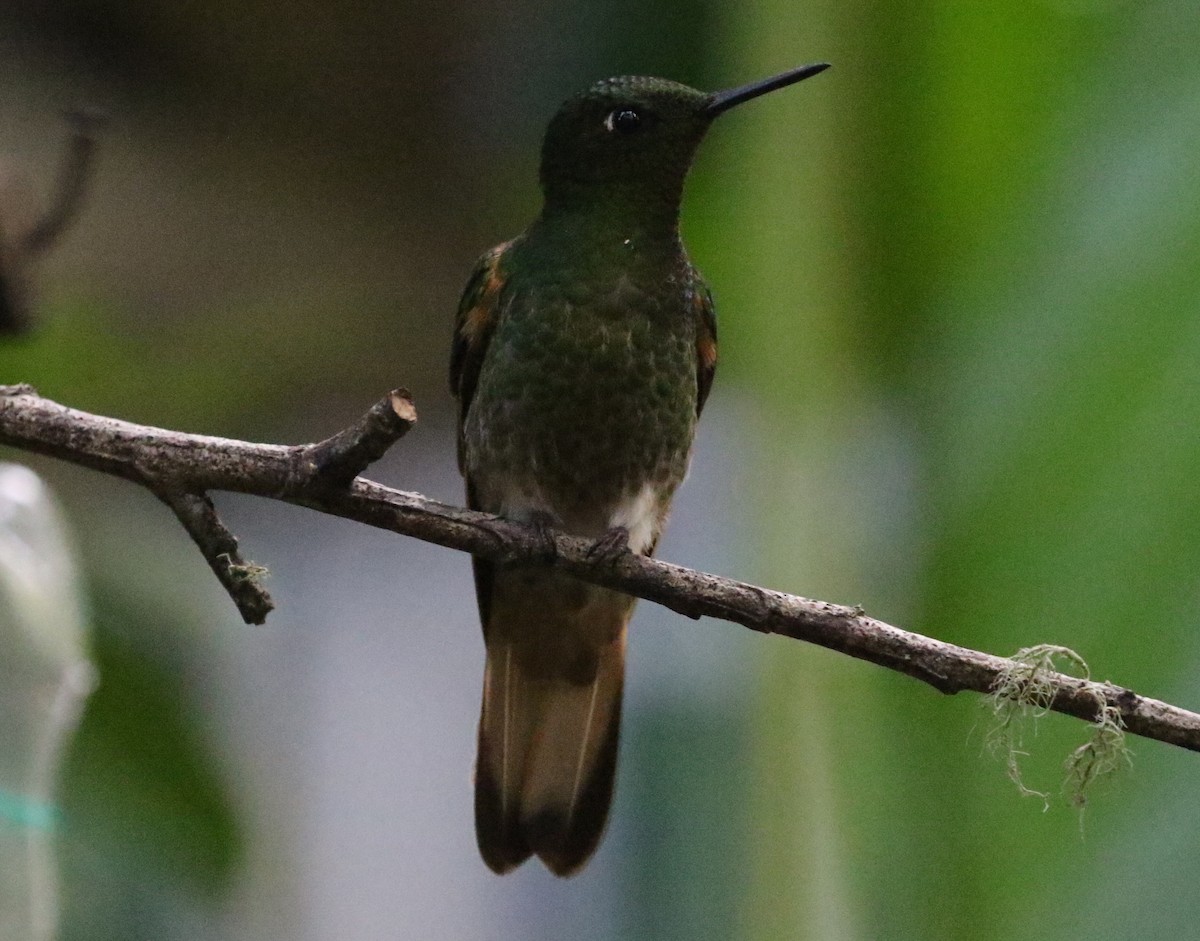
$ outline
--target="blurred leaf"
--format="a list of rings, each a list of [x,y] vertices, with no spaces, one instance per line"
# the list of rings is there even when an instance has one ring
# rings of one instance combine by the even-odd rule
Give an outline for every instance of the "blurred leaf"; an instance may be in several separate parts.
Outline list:
[[[62,800],[68,856],[66,873],[70,938],[94,937],[98,925],[119,926],[169,924],[172,908],[196,893],[212,898],[229,885],[242,853],[242,831],[196,722],[194,705],[187,702],[186,672],[165,641],[171,614],[133,606],[125,595],[112,591],[100,593],[96,605],[95,656],[101,680],[86,712],[68,762]]]
[[[214,311],[183,324],[165,319],[160,332],[135,331],[126,319],[100,307],[75,301],[45,312],[44,324],[26,339],[0,346],[0,382],[28,382],[43,393],[78,408],[160,426],[238,434],[277,424],[280,416],[320,408],[337,394],[329,390],[354,389],[345,376],[367,384],[356,358],[372,342],[370,330],[354,331],[340,327],[342,311],[368,306],[351,298],[333,297],[284,300],[253,310]],[[396,376],[379,373],[374,389],[386,389]]]
[[[1062,643],[1084,654],[1098,676],[1162,697],[1195,671],[1200,498],[1193,471],[1200,459],[1200,392],[1195,365],[1200,359],[1200,189],[1195,172],[1200,62],[1186,51],[1200,41],[1200,22],[1184,3],[1142,5],[1037,4],[982,10],[928,5],[917,18],[880,21],[876,42],[885,59],[872,94],[890,118],[874,155],[860,231],[874,253],[865,257],[864,343],[879,343],[894,359],[886,376],[906,404],[920,459],[920,571],[913,589],[914,629],[1005,655],[1033,643]],[[976,755],[978,712],[897,686],[886,699],[895,752],[881,770],[890,783],[875,825],[892,829],[894,844],[867,865],[877,928],[892,937],[939,938],[1075,937],[1075,925],[1047,933],[1052,911],[1072,909],[1104,859],[1124,858],[1155,829],[1141,795],[1170,785],[1160,777],[1197,772],[1191,756],[1136,742],[1134,769],[1098,795],[1087,812],[1086,841],[1062,800],[1046,815],[999,784],[1000,767]],[[1026,766],[1032,786],[1057,792],[1065,756],[1087,736],[1075,723],[1044,722]],[[1089,937],[1129,937],[1118,916],[1110,928],[1094,919]],[[1170,861],[1200,877],[1200,855]],[[1138,936],[1166,936],[1143,916]],[[897,36],[897,22],[908,28],[919,55]],[[914,860],[897,878],[897,860]]]
[[[886,2],[843,10],[820,55],[835,68],[801,90],[800,117],[784,122],[770,100],[714,129],[723,173],[739,184],[704,189],[728,226],[722,233],[700,227],[697,256],[715,285],[722,322],[723,377],[752,386],[763,406],[763,482],[749,483],[762,512],[757,544],[763,581],[806,594],[857,603],[918,631],[1004,654],[1035,643],[1063,643],[1085,655],[1097,675],[1163,697],[1197,672],[1200,467],[1200,179],[1194,163],[1200,148],[1200,20],[1188,3],[1117,4],[1041,3],[987,8]],[[1059,798],[1049,813],[1020,798],[982,748],[983,710],[968,697],[945,700],[914,684],[810,651],[770,648],[765,666],[751,836],[759,872],[747,904],[756,937],[1010,938],[1078,936],[1059,910],[1074,911],[1084,896],[1113,919],[1089,918],[1089,937],[1169,936],[1175,915],[1152,920],[1132,894],[1088,888],[1103,860],[1138,858],[1200,876],[1200,854],[1152,838],[1161,821],[1148,794],[1169,793],[1178,811],[1197,795],[1195,756],[1136,742],[1134,770],[1096,791],[1081,839],[1079,817]],[[750,75],[781,66],[782,48],[810,49],[834,13],[820,6],[792,33],[785,11],[768,6],[731,24]],[[1079,723],[1045,720],[1023,766],[1031,786],[1058,792],[1064,759],[1089,733]]]

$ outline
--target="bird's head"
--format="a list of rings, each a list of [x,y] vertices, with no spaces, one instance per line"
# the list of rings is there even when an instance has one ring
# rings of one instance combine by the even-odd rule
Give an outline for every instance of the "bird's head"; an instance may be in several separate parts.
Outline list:
[[[819,73],[829,66],[820,64],[798,68],[759,82],[712,94],[661,78],[629,76],[601,80],[565,102],[551,120],[543,142],[540,178],[548,205],[598,205],[646,201],[648,205],[672,201],[677,208],[684,180],[696,150],[715,117],[737,104]]]

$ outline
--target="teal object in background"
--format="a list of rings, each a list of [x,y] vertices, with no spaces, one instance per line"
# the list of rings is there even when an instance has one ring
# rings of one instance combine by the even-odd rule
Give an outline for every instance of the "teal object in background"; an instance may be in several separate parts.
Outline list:
[[[88,656],[87,627],[82,586],[62,519],[45,485],[30,469],[12,464],[0,464],[0,753],[0,937],[46,941],[56,936],[60,902],[52,833],[57,816],[53,804],[63,757],[96,677]]]
[[[0,820],[7,824],[44,830],[53,829],[58,816],[56,808],[50,804],[46,804],[18,794],[0,792]]]

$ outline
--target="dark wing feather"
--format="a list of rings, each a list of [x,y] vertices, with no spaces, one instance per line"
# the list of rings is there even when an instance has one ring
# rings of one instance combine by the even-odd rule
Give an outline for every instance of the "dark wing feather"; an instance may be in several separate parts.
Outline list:
[[[469,279],[458,308],[451,352],[449,377],[451,393],[459,400],[458,457],[460,472],[466,473],[464,460],[463,425],[473,397],[481,366],[498,317],[506,276],[502,270],[502,258],[512,242],[497,246],[486,253],[479,259]]]
[[[699,273],[692,269],[692,306],[696,321],[697,391],[697,418],[702,411],[709,394],[715,374],[717,359],[717,327],[714,302],[711,292]]]
[[[502,260],[504,253],[512,243],[497,245],[479,259],[469,279],[458,308],[451,352],[449,377],[451,392],[459,401],[458,436],[458,462],[461,474],[467,475],[463,432],[465,419],[472,400],[483,360],[497,320],[506,277],[502,270]],[[473,563],[478,606],[485,631],[489,620],[494,566],[486,560],[474,558]],[[473,484],[468,475],[466,482],[468,507],[480,509]]]

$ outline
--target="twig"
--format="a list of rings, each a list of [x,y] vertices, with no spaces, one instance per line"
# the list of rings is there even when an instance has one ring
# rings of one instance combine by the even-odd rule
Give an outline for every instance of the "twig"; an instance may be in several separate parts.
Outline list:
[[[51,456],[145,485],[156,492],[202,493],[219,489],[281,500],[498,561],[543,561],[586,581],[654,601],[692,618],[706,615],[826,647],[912,676],[943,692],[990,692],[999,678],[1016,666],[1011,660],[904,631],[865,615],[860,609],[791,595],[629,553],[610,561],[590,555],[594,542],[558,533],[547,533],[498,517],[457,507],[358,478],[340,490],[312,471],[312,448],[250,443],[152,428],[73,410],[37,396],[28,386],[0,387],[0,443]],[[1200,752],[1200,715],[1108,684],[1052,672],[1044,677],[1053,690],[1048,709],[1093,722],[1103,707],[1116,708],[1128,732]],[[553,543],[554,557],[547,559],[547,542]]]
[[[201,551],[213,572],[234,601],[245,622],[249,624],[262,624],[274,606],[271,596],[261,585],[261,579],[268,573],[265,568],[243,559],[239,551],[237,539],[219,518],[211,501],[207,495],[166,491],[156,493],[173,511]]]
[[[407,389],[395,389],[378,402],[353,425],[323,441],[307,447],[300,458],[301,465],[310,467],[314,482],[322,480],[329,486],[345,487],[368,466],[383,456],[391,445],[404,436],[417,422],[417,412]]]

